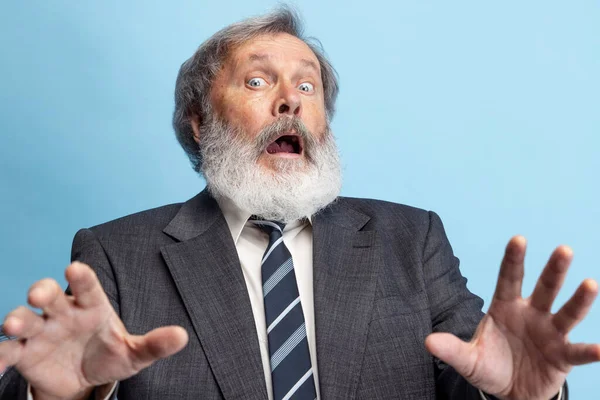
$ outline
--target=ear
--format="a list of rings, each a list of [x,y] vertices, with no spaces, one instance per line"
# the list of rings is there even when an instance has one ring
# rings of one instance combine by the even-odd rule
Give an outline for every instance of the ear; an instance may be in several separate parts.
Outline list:
[[[196,114],[192,114],[190,117],[190,123],[192,127],[194,140],[199,146],[200,142],[200,128],[199,130],[200,124],[200,117]]]

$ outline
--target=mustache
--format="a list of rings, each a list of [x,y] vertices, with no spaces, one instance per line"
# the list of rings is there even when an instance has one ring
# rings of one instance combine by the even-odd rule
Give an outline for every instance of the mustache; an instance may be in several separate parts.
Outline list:
[[[290,118],[284,117],[286,118],[281,118],[263,128],[257,136],[255,140],[257,154],[259,155],[263,153],[269,145],[282,135],[295,135],[302,139],[303,145],[303,149],[309,157],[318,142],[314,136],[304,124],[301,119],[297,117]]]

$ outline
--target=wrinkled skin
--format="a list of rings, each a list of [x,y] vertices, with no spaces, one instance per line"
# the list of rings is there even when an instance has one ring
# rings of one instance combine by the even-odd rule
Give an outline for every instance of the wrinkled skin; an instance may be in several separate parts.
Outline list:
[[[571,344],[566,336],[572,328],[583,319],[589,310],[598,292],[598,284],[592,280],[585,280],[572,297],[555,315],[550,312],[552,304],[561,287],[572,258],[572,251],[563,245],[554,251],[540,277],[532,295],[528,298],[521,298],[521,289],[524,271],[525,241],[523,237],[515,237],[509,242],[501,267],[496,290],[488,312],[480,323],[472,340],[468,344],[448,333],[431,334],[426,340],[426,347],[433,354],[453,367],[472,384],[485,392],[502,399],[533,399],[548,400],[558,393],[572,367],[600,360],[600,344]]]
[[[64,294],[57,282],[50,279],[44,279],[34,284],[29,292],[28,304],[42,309],[45,314],[39,315],[24,307],[19,307],[5,318],[4,329],[7,334],[26,340],[4,342],[0,344],[0,369],[13,364],[31,385],[36,399],[75,399],[86,398],[95,386],[112,383],[134,375],[157,360],[176,353],[186,345],[188,338],[186,331],[180,327],[166,327],[158,328],[142,336],[129,335],[113,309],[96,276],[88,265],[73,262],[65,271],[73,296]]]

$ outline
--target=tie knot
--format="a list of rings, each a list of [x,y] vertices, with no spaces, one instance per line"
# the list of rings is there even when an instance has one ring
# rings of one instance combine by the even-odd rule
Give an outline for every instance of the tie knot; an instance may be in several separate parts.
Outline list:
[[[274,234],[281,236],[285,225],[284,223],[277,221],[264,220],[256,219],[252,219],[251,222],[257,226],[269,235]]]

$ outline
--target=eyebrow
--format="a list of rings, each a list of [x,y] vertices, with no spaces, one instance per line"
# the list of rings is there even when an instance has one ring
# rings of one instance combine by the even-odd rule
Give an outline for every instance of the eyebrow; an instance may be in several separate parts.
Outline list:
[[[304,67],[310,68],[316,71],[317,73],[319,70],[319,69],[317,65],[314,61],[307,59],[301,59],[301,63],[302,63]]]
[[[261,54],[251,53],[248,59],[249,62],[260,62],[269,61],[267,60],[271,57],[267,54]]]
[[[252,63],[256,62],[259,63],[268,61],[271,57],[269,54],[263,54],[251,53],[248,59],[248,62]],[[319,69],[317,65],[314,61],[309,59],[304,58],[300,60],[300,62],[303,67],[307,68],[312,69],[318,73]]]

